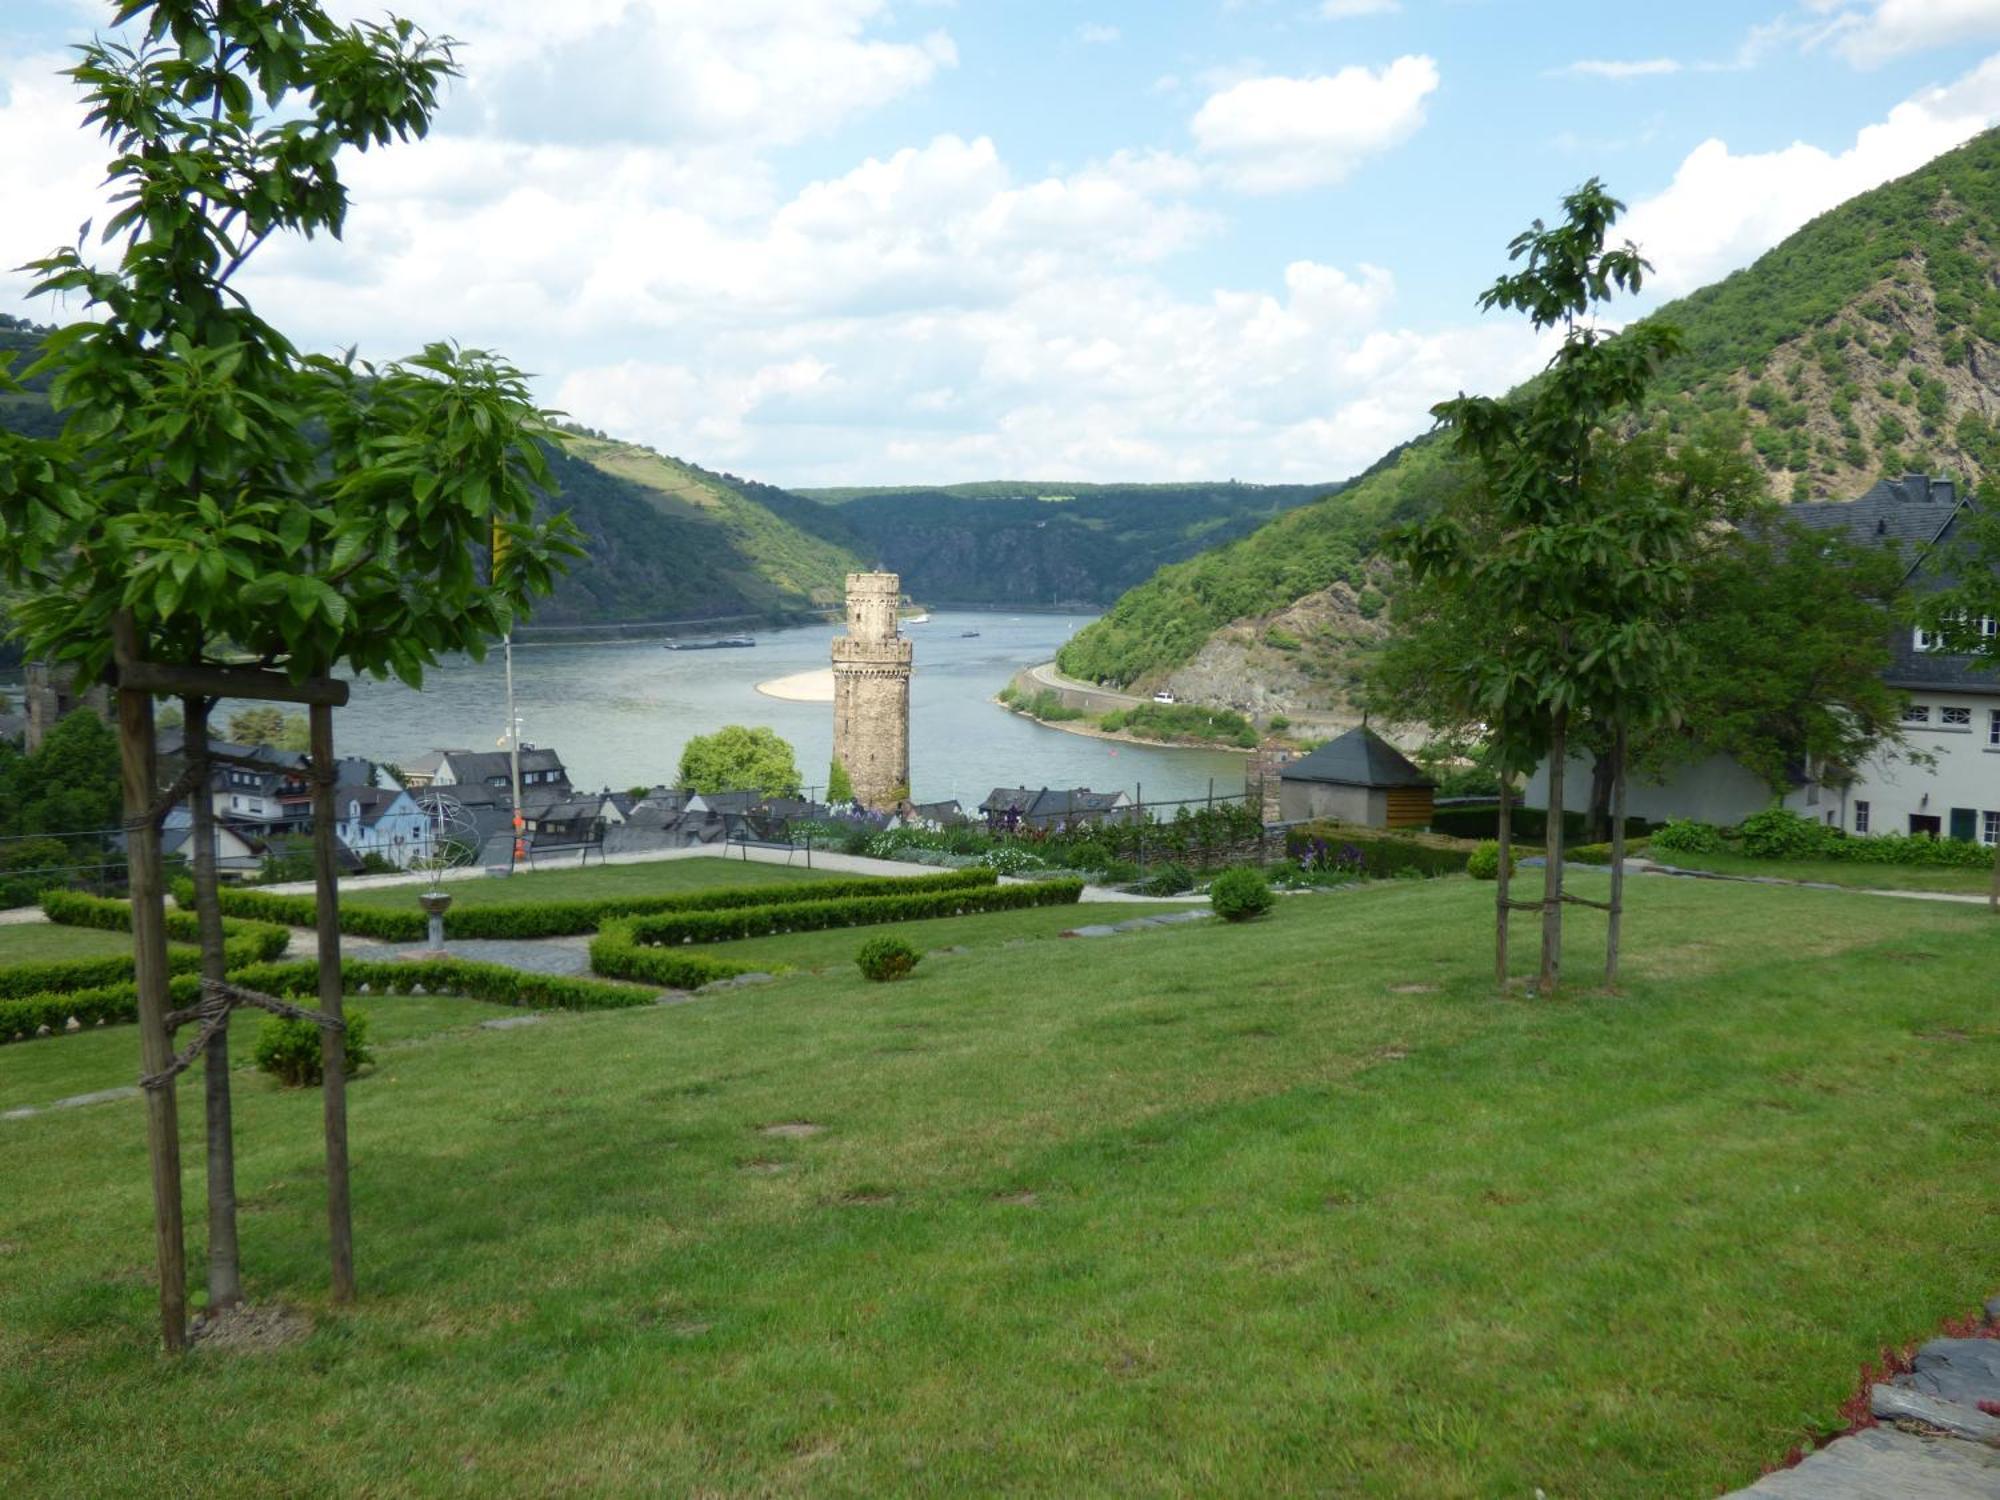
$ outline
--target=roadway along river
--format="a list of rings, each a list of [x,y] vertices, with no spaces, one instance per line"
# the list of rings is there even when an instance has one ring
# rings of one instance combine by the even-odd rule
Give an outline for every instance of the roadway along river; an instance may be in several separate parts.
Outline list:
[[[769,726],[794,745],[804,778],[823,785],[831,754],[832,708],[827,704],[783,702],[755,692],[756,683],[826,666],[837,625],[829,624],[757,634],[756,648],[672,653],[656,643],[516,646],[515,677],[523,741],[558,748],[577,786],[614,788],[672,782],[685,740],[730,723]],[[960,799],[970,812],[992,787],[1010,785],[1143,789],[1147,800],[1195,797],[1242,792],[1246,757],[1221,751],[1163,749],[1112,743],[1053,730],[1007,712],[989,701],[1018,668],[1048,660],[1072,629],[1088,623],[1088,616],[941,611],[928,624],[904,627],[915,644],[911,745],[913,790],[920,800]],[[351,705],[335,714],[338,749],[382,761],[408,760],[432,748],[494,748],[505,728],[503,669],[497,650],[482,663],[455,661],[429,674],[421,693],[394,682],[356,681]]]

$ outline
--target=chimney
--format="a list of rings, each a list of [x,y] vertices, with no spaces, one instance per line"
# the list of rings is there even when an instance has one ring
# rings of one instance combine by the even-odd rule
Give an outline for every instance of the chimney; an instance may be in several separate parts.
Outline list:
[[[1933,497],[1940,503],[1950,507],[1956,503],[1955,481],[1949,477],[1940,477],[1932,482]]]
[[[1901,482],[1904,493],[1908,500],[1917,503],[1928,503],[1930,499],[1930,482],[1927,474],[1912,472],[1904,475]]]

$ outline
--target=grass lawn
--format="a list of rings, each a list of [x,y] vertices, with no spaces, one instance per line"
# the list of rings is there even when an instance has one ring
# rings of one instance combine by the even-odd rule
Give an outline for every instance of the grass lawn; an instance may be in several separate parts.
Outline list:
[[[531,901],[586,900],[629,895],[670,894],[711,888],[746,887],[858,878],[846,873],[712,857],[701,857],[611,866],[594,865],[565,870],[543,870],[504,877],[453,881],[447,886],[460,906],[506,905]],[[421,886],[407,885],[373,888],[349,888],[342,892],[342,903],[414,908]],[[914,866],[911,873],[925,873]]]
[[[987,948],[1034,939],[1054,939],[1065,931],[1084,925],[1108,924],[1195,908],[1136,902],[1067,905],[825,931],[787,934],[701,945],[701,955],[762,966],[784,965],[809,970],[852,964],[859,947],[875,936],[897,936],[926,954],[953,947]]]
[[[91,1029],[78,1034],[0,1046],[0,1110],[46,1106],[56,1100],[135,1083],[140,1070],[138,1030],[127,1025]],[[355,996],[345,1008],[368,1015],[369,1046],[378,1056],[378,1067],[388,1068],[404,1045],[447,1031],[472,1027],[484,1019],[520,1013],[511,1007],[451,997]],[[239,1011],[231,1018],[230,1037],[232,1067],[246,1071],[236,1084],[240,1090],[271,1090],[279,1086],[251,1068],[252,1049],[265,1016],[260,1012]],[[183,1111],[201,1111],[200,1068],[183,1075],[187,1083],[181,1095]],[[184,1045],[191,1033],[182,1032],[178,1041]]]
[[[1826,860],[1779,861],[1753,858],[1735,853],[1705,854],[1674,854],[1648,856],[1680,868],[1704,870],[1722,874],[1764,877],[1838,885],[1850,888],[1919,891],[1986,895],[1992,887],[1992,868],[1925,867]]]
[[[129,958],[132,953],[132,937],[126,933],[48,923],[0,924],[0,970],[15,964],[47,962],[121,955]]]
[[[208,1349],[173,1367],[157,1355],[144,1140],[136,1104],[66,1111],[0,1127],[0,1493],[226,1492],[234,1495],[547,1493],[1216,1495],[1693,1496],[1746,1482],[1834,1408],[1881,1345],[1919,1338],[2000,1285],[2000,1018],[1992,999],[2000,925],[1978,908],[1688,881],[1631,882],[1626,991],[1537,1002],[1489,992],[1490,887],[1454,878],[1282,901],[1270,920],[934,956],[902,984],[871,986],[843,967],[674,1007],[562,1016],[517,1031],[448,1030],[394,1053],[351,1091],[359,1305],[326,1306],[318,1096],[248,1085],[238,1092],[243,1239],[252,1296],[303,1311],[311,1335],[263,1353]],[[191,1265],[202,1263],[198,1089],[182,1089]],[[6,1092],[40,1090],[36,1066],[86,1037],[0,1049]],[[1593,966],[1603,918],[1578,909],[1570,964],[1581,981]]]

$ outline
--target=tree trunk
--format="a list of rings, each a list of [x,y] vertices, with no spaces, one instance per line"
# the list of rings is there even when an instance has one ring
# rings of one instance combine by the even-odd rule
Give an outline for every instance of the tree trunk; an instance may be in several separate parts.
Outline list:
[[[1508,774],[1504,770],[1500,776],[1497,832],[1498,858],[1496,877],[1496,929],[1495,970],[1497,987],[1504,995],[1509,975],[1509,943],[1513,792]]]
[[[166,1022],[169,992],[161,870],[160,827],[152,812],[157,777],[153,709],[150,694],[124,687],[117,693],[123,805],[126,818],[128,872],[143,1075],[158,1076],[170,1067],[174,1051]],[[186,1278],[176,1094],[171,1077],[163,1086],[143,1089],[153,1192],[162,1337],[168,1353],[181,1353],[186,1347]],[[114,640],[120,666],[137,658],[137,634],[129,615],[121,614],[114,620]]]
[[[1611,884],[1609,902],[1605,979],[1607,988],[1616,986],[1620,955],[1624,883],[1623,861],[1626,843],[1626,792],[1628,748],[1627,730],[1622,720],[1617,729],[1612,755],[1614,767],[1611,788]]]
[[[1994,914],[2000,915],[2000,841],[1996,841],[1992,882],[1990,896],[1990,908]]]
[[[342,1016],[342,992],[335,823],[335,765],[331,707],[315,703],[309,708],[316,910],[319,1009],[336,1020]],[[323,1099],[326,1145],[332,1297],[336,1303],[352,1302],[356,1294],[352,1247],[344,1062],[345,1036],[341,1031],[326,1029],[322,1031]]]
[[[1593,755],[1591,793],[1586,819],[1588,834],[1587,842],[1601,843],[1611,840],[1610,826],[1613,816],[1611,806],[1614,782],[1622,772],[1622,764],[1615,750]]]
[[[236,1305],[242,1298],[234,1167],[228,1028],[217,1031],[206,1047],[204,1068],[207,1142],[206,1165],[208,1200],[208,1305],[211,1314]],[[219,906],[213,803],[209,782],[209,717],[212,701],[204,697],[183,697],[184,753],[187,765],[195,774],[191,802],[192,877],[200,934],[201,976],[218,982],[226,977],[222,918]]]
[[[1549,751],[1548,802],[1545,848],[1546,860],[1542,918],[1542,947],[1538,991],[1544,998],[1555,993],[1560,981],[1563,908],[1564,787],[1567,751],[1567,713],[1559,711],[1554,718]]]

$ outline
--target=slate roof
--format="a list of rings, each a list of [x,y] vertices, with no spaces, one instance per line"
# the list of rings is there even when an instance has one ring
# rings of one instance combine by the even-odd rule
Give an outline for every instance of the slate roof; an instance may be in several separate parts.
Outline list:
[[[978,811],[989,815],[1015,811],[1025,818],[1059,818],[1108,812],[1127,802],[1123,791],[1101,793],[1086,789],[1021,788],[995,788],[979,805]]]
[[[453,774],[460,783],[485,782],[496,778],[511,779],[512,767],[509,752],[500,750],[475,752],[451,750],[442,753],[440,761],[449,760]],[[520,771],[524,776],[531,772],[566,771],[559,755],[553,748],[524,745],[519,750]]]
[[[1912,473],[1897,479],[1883,478],[1853,501],[1818,501],[1786,505],[1779,514],[1816,530],[1841,530],[1857,543],[1877,539],[1896,547],[1907,563],[1914,563],[1920,554],[1938,538],[1958,508],[1959,500],[1953,480]]]
[[[1907,473],[1899,479],[1882,479],[1853,502],[1817,502],[1787,506],[1782,513],[1818,530],[1843,530],[1856,542],[1880,539],[1896,547],[1906,564],[1910,586],[1918,593],[1942,587],[1946,580],[1930,574],[1924,567],[1925,558],[1936,546],[1950,542],[1958,518],[1971,501],[1962,501],[1952,480]],[[1899,624],[1891,640],[1892,658],[1883,676],[1889,686],[1908,691],[1943,690],[1982,694],[2000,693],[2000,673],[1969,656],[1917,650],[1914,629]]]
[[[1281,769],[1281,780],[1327,783],[1379,789],[1434,788],[1435,783],[1384,739],[1366,726],[1358,726]]]

